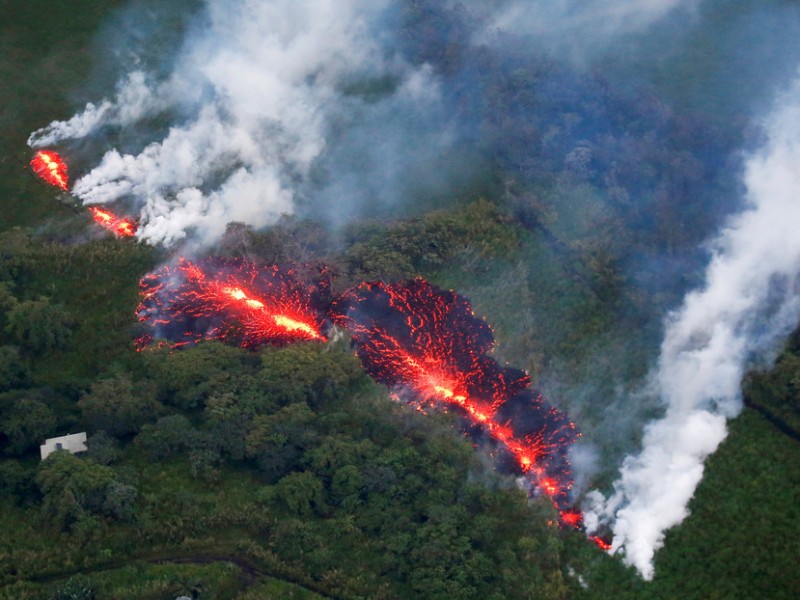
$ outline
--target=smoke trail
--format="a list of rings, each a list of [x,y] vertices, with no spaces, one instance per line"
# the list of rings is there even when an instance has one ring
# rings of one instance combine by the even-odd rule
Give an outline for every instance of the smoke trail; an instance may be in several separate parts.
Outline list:
[[[200,240],[214,241],[230,221],[243,221],[257,227],[272,223],[282,214],[293,210],[298,187],[309,178],[311,167],[325,149],[330,130],[348,114],[367,109],[369,102],[357,88],[383,85],[382,95],[400,104],[427,103],[436,91],[424,69],[413,69],[404,64],[381,37],[381,20],[386,18],[391,2],[313,0],[309,3],[284,0],[261,2],[208,0],[203,21],[187,37],[168,79],[152,82],[140,71],[134,72],[120,85],[115,99],[87,105],[84,112],[64,122],[56,122],[32,134],[28,143],[37,146],[85,136],[109,125],[136,126],[151,136],[142,150],[128,153],[115,149],[108,151],[97,167],[76,182],[73,192],[87,204],[132,200],[141,206],[140,239],[169,245],[193,231]],[[158,120],[170,122],[166,132],[150,132]]]
[[[29,136],[28,144],[33,147],[40,147],[50,145],[65,139],[86,137],[102,125],[112,125],[125,126],[134,123],[158,107],[158,93],[148,87],[145,73],[137,70],[129,74],[118,86],[117,98],[114,103],[104,99],[99,105],[88,103],[84,111],[65,121],[56,121],[43,128],[35,131]]]
[[[700,0],[552,0],[544,2],[528,2],[514,0],[501,3],[486,20],[487,26],[481,38],[485,42],[491,43],[493,31],[523,35],[532,39],[536,45],[547,49],[562,58],[567,57],[578,63],[584,62],[597,52],[604,50],[624,36],[645,31],[657,22],[678,11],[692,13]]]
[[[800,216],[800,81],[796,82],[788,98],[766,123],[768,140],[764,147],[748,160],[744,179],[747,189],[748,209],[733,218],[715,242],[703,289],[689,293],[680,309],[669,317],[653,382],[666,405],[666,416],[646,426],[641,454],[626,458],[610,499],[593,498],[598,503],[589,525],[611,518],[614,534],[614,551],[622,551],[626,562],[636,567],[646,579],[652,579],[654,554],[663,544],[665,530],[681,522],[687,515],[687,505],[703,474],[703,462],[726,437],[726,419],[736,416],[741,410],[740,385],[748,361],[774,350],[777,343],[795,327],[800,317],[800,238],[796,231]]]

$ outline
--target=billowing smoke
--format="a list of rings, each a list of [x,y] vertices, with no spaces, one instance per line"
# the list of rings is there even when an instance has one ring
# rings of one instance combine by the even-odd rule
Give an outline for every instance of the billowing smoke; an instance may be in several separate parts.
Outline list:
[[[403,63],[379,37],[377,22],[387,18],[388,1],[351,0],[343,3],[330,0],[253,2],[208,0],[204,19],[188,34],[169,77],[158,81],[138,69],[121,81],[116,98],[91,105],[68,121],[56,122],[32,134],[28,143],[35,147],[86,136],[108,127],[154,130],[142,149],[132,152],[110,149],[96,167],[77,181],[72,191],[87,204],[132,201],[141,211],[140,239],[168,245],[192,233],[202,241],[214,241],[230,221],[242,221],[257,227],[272,223],[283,213],[293,212],[298,187],[308,179],[312,166],[326,148],[326,139],[337,124],[370,107],[359,87],[383,86],[381,109],[393,102],[395,110],[405,104],[428,103],[437,93],[424,68],[414,70]],[[159,119],[169,124],[157,129]]]
[[[157,110],[159,94],[147,86],[145,73],[137,70],[132,72],[119,84],[116,101],[103,100],[99,105],[88,103],[84,111],[65,121],[57,121],[32,133],[28,140],[29,145],[37,147],[51,145],[65,139],[85,137],[103,125],[127,126],[135,122],[151,111]]]
[[[703,462],[726,437],[726,421],[741,411],[740,385],[747,364],[775,350],[778,341],[796,327],[800,314],[800,238],[795,231],[800,220],[800,81],[765,125],[769,139],[762,149],[748,160],[744,179],[749,207],[730,221],[714,243],[712,260],[707,268],[704,287],[687,295],[681,308],[669,317],[657,369],[653,374],[653,384],[666,405],[666,415],[646,426],[641,453],[626,459],[610,499],[594,496],[595,514],[591,524],[611,518],[614,535],[614,551],[623,551],[625,561],[638,569],[647,580],[654,575],[653,560],[655,551],[662,546],[665,530],[681,522],[687,515],[687,505],[703,475]]]
[[[424,189],[434,193],[467,176],[473,158],[468,140],[475,140],[474,123],[454,118],[468,100],[464,96],[441,99],[442,80],[425,60],[408,60],[403,20],[418,10],[434,10],[464,32],[449,43],[452,48],[491,45],[498,52],[496,33],[539,39],[541,26],[550,31],[574,31],[575,45],[590,51],[584,28],[604,32],[604,43],[622,33],[641,30],[688,0],[578,3],[565,0],[551,5],[503,1],[492,4],[444,2],[441,7],[390,0],[305,1],[273,0],[262,2],[207,0],[202,15],[193,19],[170,67],[150,65],[135,55],[113,98],[87,104],[84,110],[66,121],[56,121],[30,135],[29,145],[40,147],[93,137],[114,143],[94,168],[78,180],[72,190],[86,205],[124,201],[141,214],[137,237],[152,243],[172,244],[188,236],[201,243],[214,243],[232,220],[261,228],[296,210],[298,202],[310,202],[330,220],[339,221],[377,205],[392,205]],[[136,19],[128,19],[124,27],[137,28]],[[470,85],[467,80],[449,84]],[[144,56],[154,50],[139,49]]]

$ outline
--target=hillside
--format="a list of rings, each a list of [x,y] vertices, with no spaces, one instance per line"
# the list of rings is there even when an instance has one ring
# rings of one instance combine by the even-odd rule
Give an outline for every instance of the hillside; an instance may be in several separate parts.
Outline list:
[[[121,3],[77,2],[49,7],[45,18],[38,3],[10,1],[2,31],[3,114],[0,118],[0,307],[0,598],[23,599],[274,598],[795,598],[800,586],[795,566],[800,536],[800,347],[795,333],[772,366],[751,370],[742,384],[746,409],[729,423],[729,435],[708,462],[684,523],[668,531],[652,582],[595,546],[582,531],[558,527],[559,513],[544,492],[529,497],[503,466],[502,451],[469,433],[457,410],[415,410],[366,374],[345,331],[334,329],[327,340],[246,348],[214,339],[178,349],[134,347],[147,326],[136,317],[141,278],[174,260],[178,250],[113,236],[95,225],[74,196],[45,185],[29,172],[28,134],[55,118],[65,118],[116,77],[113,60],[94,60]],[[624,456],[640,447],[644,423],[664,412],[657,399],[639,393],[657,358],[666,314],[703,281],[709,236],[742,205],[742,151],[761,140],[741,113],[738,121],[707,113],[702,102],[670,81],[633,85],[626,64],[604,72],[571,68],[518,48],[480,52],[466,42],[472,22],[455,22],[446,10],[426,2],[402,2],[401,51],[406,60],[436,72],[463,128],[452,134],[468,147],[443,162],[463,161],[444,185],[427,186],[428,172],[398,204],[347,204],[346,215],[333,218],[326,204],[338,183],[316,197],[312,186],[333,176],[355,141],[340,133],[303,188],[295,211],[262,228],[235,221],[212,246],[179,250],[263,265],[288,265],[304,276],[325,264],[334,297],[364,282],[396,282],[419,277],[469,300],[474,314],[492,326],[497,364],[530,372],[534,386],[582,432],[572,454],[576,503],[591,489],[609,490]],[[111,126],[107,137],[66,143],[73,177],[85,175],[112,143],[139,145]],[[75,456],[60,452],[40,462],[38,446],[46,437],[87,430],[89,452]],[[347,100],[371,108],[401,86],[395,81],[371,80],[346,88]],[[141,33],[170,49],[195,3],[170,3],[171,33]],[[397,171],[416,169],[416,161],[404,156]],[[381,199],[380,181],[364,183]],[[166,128],[155,119],[144,127]]]

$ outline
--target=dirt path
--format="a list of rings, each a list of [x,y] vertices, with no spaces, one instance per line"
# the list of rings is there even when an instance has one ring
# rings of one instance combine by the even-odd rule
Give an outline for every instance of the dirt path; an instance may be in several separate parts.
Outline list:
[[[229,563],[235,565],[241,572],[240,579],[243,591],[267,577],[294,585],[325,598],[332,600],[342,600],[338,597],[331,595],[317,586],[263,570],[248,560],[239,556],[226,554],[196,554],[192,555],[168,556],[159,556],[158,558],[132,557],[125,563],[116,563],[89,570],[77,569],[73,571],[28,578],[28,581],[35,581],[41,583],[65,580],[75,575],[87,575],[122,568],[126,564],[139,561],[144,563],[156,565],[169,564],[187,564],[204,565],[218,563]],[[201,593],[198,598],[202,600],[203,597]]]
[[[261,570],[253,563],[239,556],[215,554],[198,554],[189,556],[171,557],[145,560],[151,564],[211,564],[221,562],[226,562],[235,565],[241,572],[241,579],[243,591],[264,578],[269,577],[273,579],[280,580],[302,588],[328,599],[339,600],[338,597],[330,595],[316,586],[310,586],[305,582],[297,581]]]

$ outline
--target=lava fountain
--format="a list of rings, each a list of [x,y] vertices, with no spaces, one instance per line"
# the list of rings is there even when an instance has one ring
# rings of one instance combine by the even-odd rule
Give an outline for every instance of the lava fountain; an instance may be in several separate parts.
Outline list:
[[[67,165],[59,154],[53,151],[37,151],[30,163],[31,168],[36,175],[48,184],[58,187],[65,191],[68,189],[68,178]]]

